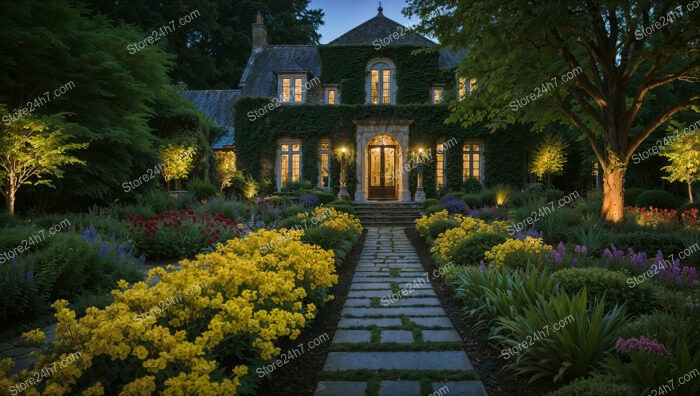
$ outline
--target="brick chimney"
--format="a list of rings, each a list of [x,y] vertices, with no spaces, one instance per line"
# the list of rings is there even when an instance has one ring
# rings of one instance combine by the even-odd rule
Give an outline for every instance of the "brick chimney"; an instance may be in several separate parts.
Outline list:
[[[253,52],[257,52],[261,50],[267,46],[267,31],[262,13],[258,10],[256,22],[252,26],[252,46]]]

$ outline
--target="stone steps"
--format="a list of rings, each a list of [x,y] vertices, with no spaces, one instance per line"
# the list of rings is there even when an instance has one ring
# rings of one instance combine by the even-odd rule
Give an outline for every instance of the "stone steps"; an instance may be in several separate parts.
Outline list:
[[[471,395],[478,396],[487,395],[468,357],[460,345],[462,341],[435,294],[416,253],[402,229],[397,227],[367,227],[368,232],[363,250],[325,364],[322,379],[317,386],[314,396],[366,395],[369,389],[378,390],[380,396],[410,396],[427,394],[441,390],[439,394]],[[446,375],[460,380],[445,383]],[[409,291],[399,295],[395,291],[404,289]]]
[[[420,217],[423,213],[422,204],[418,203],[359,203],[354,205],[356,213],[355,215],[361,222],[365,226],[386,226],[409,227],[414,225],[414,220]]]

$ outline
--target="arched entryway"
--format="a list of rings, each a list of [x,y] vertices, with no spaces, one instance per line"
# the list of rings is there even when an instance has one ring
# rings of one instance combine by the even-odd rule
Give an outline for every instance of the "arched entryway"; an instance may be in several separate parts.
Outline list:
[[[409,127],[411,120],[373,120],[353,121],[357,127],[356,138],[357,155],[356,172],[358,179],[355,201],[359,202],[374,201],[392,201],[411,202],[411,194],[408,188],[408,179],[409,173],[404,166],[407,162]]]
[[[400,150],[400,146],[396,140],[390,136],[386,135],[377,135],[368,142],[366,155],[368,164],[367,174],[368,194],[368,200],[396,200],[400,182],[401,168],[398,164],[398,154]]]

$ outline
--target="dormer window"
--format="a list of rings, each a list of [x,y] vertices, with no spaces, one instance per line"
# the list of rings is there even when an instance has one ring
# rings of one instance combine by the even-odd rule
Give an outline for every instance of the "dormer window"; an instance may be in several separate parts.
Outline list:
[[[278,85],[279,99],[281,103],[302,103],[306,102],[306,75],[280,75]]]
[[[389,60],[383,59],[371,61],[368,65],[368,78],[366,86],[366,91],[368,94],[367,103],[376,104],[385,104],[387,105],[396,103],[396,93],[395,66]]]
[[[444,87],[439,86],[435,86],[431,88],[431,103],[434,104],[439,104],[443,102],[444,94]]]

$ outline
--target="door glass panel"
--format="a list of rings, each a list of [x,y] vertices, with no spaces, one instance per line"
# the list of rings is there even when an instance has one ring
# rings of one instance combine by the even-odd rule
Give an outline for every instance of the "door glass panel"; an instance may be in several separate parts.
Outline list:
[[[296,183],[299,179],[300,175],[300,155],[295,153],[292,157],[292,181]]]
[[[281,162],[280,166],[281,172],[281,180],[283,187],[288,182],[289,160],[289,156],[288,154],[284,154],[282,155],[281,156]]]
[[[371,172],[370,179],[370,185],[373,187],[377,187],[381,186],[381,160],[380,155],[381,151],[380,147],[374,147],[370,149],[370,168]]]
[[[384,147],[384,172],[386,176],[385,181],[385,186],[394,186],[395,184],[394,175],[395,177],[394,158],[394,148],[388,147]]]

